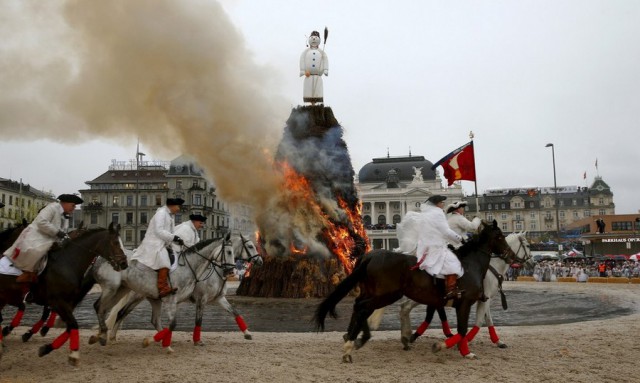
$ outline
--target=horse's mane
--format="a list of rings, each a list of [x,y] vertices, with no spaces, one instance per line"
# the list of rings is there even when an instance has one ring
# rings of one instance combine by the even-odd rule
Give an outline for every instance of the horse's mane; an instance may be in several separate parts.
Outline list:
[[[464,258],[472,252],[478,249],[480,245],[485,239],[489,235],[490,225],[487,226],[481,225],[482,229],[472,235],[462,246],[457,249],[456,254],[460,259]]]
[[[218,238],[214,238],[201,241],[190,247],[184,250],[184,253],[189,253],[199,251],[213,243],[221,240],[225,238],[222,237],[216,237]]]

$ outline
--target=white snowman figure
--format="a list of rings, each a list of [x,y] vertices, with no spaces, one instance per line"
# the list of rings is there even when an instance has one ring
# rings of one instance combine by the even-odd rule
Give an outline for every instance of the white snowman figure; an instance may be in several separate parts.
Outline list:
[[[320,40],[319,32],[313,31],[308,41],[309,47],[301,54],[300,61],[300,76],[305,76],[303,90],[303,101],[313,104],[318,103],[323,103],[323,88],[322,75],[328,76],[328,59],[323,50],[319,48]]]

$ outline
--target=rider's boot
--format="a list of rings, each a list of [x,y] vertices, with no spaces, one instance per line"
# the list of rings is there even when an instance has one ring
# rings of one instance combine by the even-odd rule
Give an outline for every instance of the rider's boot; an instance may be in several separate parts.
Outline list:
[[[23,271],[16,279],[16,283],[33,283],[37,282],[37,275],[35,272],[27,271]]]
[[[173,294],[177,291],[177,288],[172,288],[169,283],[168,279],[169,269],[167,268],[162,268],[158,270],[157,286],[159,293],[159,298],[162,298],[168,295]]]
[[[444,298],[446,300],[460,298],[462,293],[465,291],[458,289],[457,280],[458,277],[455,273],[450,275],[445,275],[445,280],[446,294]]]

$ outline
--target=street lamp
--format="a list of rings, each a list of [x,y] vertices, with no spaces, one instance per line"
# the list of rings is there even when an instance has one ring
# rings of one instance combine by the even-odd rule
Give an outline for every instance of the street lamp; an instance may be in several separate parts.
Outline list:
[[[556,216],[556,227],[558,243],[560,241],[560,237],[559,214],[558,191],[557,187],[556,176],[555,156],[554,143],[549,143],[544,147],[551,147],[552,151],[553,168],[554,180],[555,202]],[[560,245],[558,245],[558,253],[560,253]]]

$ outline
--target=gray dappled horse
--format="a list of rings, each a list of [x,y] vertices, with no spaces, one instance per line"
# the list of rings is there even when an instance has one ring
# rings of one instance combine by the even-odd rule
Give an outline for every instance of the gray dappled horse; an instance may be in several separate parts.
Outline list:
[[[202,317],[206,304],[216,302],[233,316],[239,328],[244,334],[245,339],[250,340],[252,336],[242,316],[226,299],[227,286],[225,277],[220,278],[213,274],[208,274],[197,282],[192,294],[184,299],[177,302],[181,303],[188,300],[196,304],[196,315],[193,336],[194,345],[204,345],[201,336]],[[110,332],[109,341],[115,341],[120,327],[125,318],[145,297],[131,291],[123,305],[116,314],[112,312],[107,322]],[[235,258],[261,266],[263,261],[254,243],[250,239],[240,235],[230,237]],[[147,298],[152,306],[152,323],[157,330],[161,331],[160,300]],[[109,325],[113,318],[114,324]]]
[[[103,290],[99,299],[93,304],[98,317],[99,329],[98,334],[91,337],[89,344],[99,341],[104,346],[107,342],[108,329],[106,319],[113,308],[132,291],[138,301],[146,298],[157,306],[152,319],[153,324],[159,326],[160,320],[160,313],[163,309],[169,320],[169,326],[162,329],[158,327],[158,331],[153,338],[157,342],[162,341],[162,345],[169,352],[173,352],[171,345],[171,337],[176,325],[176,319],[177,303],[189,299],[196,289],[199,281],[211,279],[217,280],[222,286],[228,275],[232,274],[235,266],[235,258],[242,256],[243,246],[235,247],[231,235],[227,234],[225,238],[214,239],[202,241],[178,254],[178,266],[170,275],[172,286],[178,289],[176,293],[158,300],[157,280],[156,271],[133,260],[129,269],[121,273],[113,273],[109,269],[98,266],[94,269],[94,277]],[[150,339],[145,339],[145,346],[150,343]]]
[[[466,335],[468,342],[471,342],[486,319],[486,323],[489,331],[491,341],[500,348],[507,348],[506,344],[500,341],[493,323],[490,311],[490,300],[495,297],[500,293],[503,308],[506,309],[506,298],[502,290],[502,283],[503,277],[510,266],[501,256],[493,255],[490,263],[489,270],[486,274],[483,281],[484,292],[488,299],[486,302],[478,301],[476,309],[476,322],[474,326]],[[427,318],[423,321],[414,334],[411,334],[410,312],[414,308],[421,304],[409,299],[405,299],[401,304],[400,314],[402,341],[405,350],[409,350],[409,343],[412,343],[426,331],[433,316],[435,308],[431,307],[427,307]],[[515,255],[515,262],[519,263],[523,266],[531,261],[530,247],[525,233],[512,233],[506,236],[506,241]],[[447,318],[443,307],[438,310],[440,318],[442,324],[447,323]],[[449,331],[449,334],[443,326],[446,336],[452,336]]]

